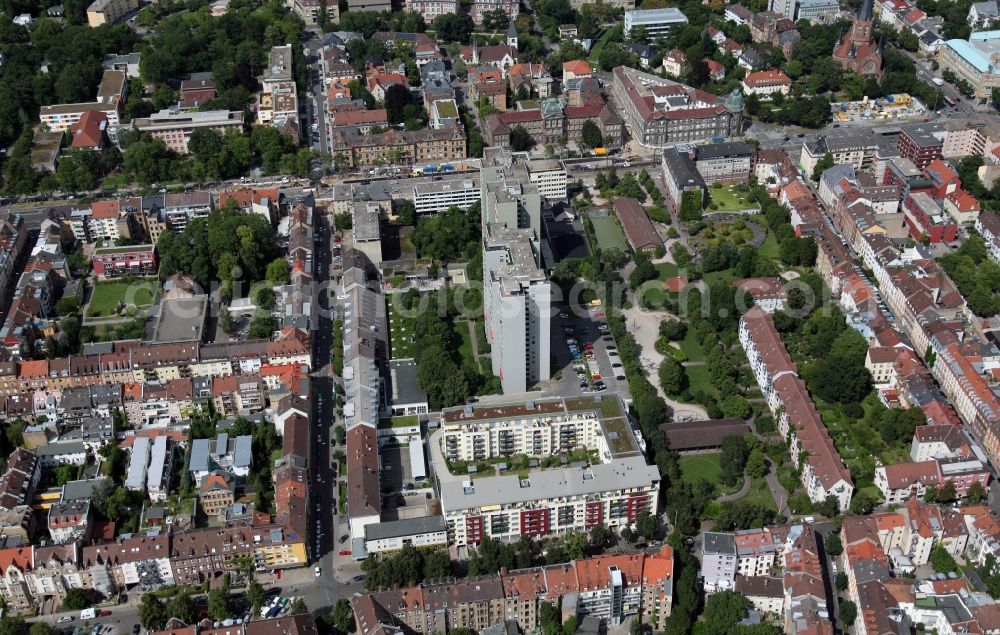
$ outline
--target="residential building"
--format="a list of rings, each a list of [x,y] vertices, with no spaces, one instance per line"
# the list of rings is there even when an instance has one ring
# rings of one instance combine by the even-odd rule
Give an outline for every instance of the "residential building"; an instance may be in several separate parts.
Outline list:
[[[624,31],[626,39],[630,37],[633,28],[642,27],[645,31],[647,43],[653,44],[665,37],[674,29],[688,25],[688,19],[679,9],[672,7],[668,8],[626,11],[624,17]]]
[[[203,479],[198,486],[198,497],[204,513],[209,516],[222,516],[235,503],[235,485],[233,477],[229,474],[224,472],[213,472]]]
[[[406,546],[411,546],[417,548],[443,546],[447,546],[447,526],[443,516],[426,516],[372,524],[366,526],[364,539],[365,551],[370,555],[397,551]]]
[[[707,594],[720,591],[733,590],[735,586],[736,573],[738,558],[737,558],[735,538],[733,534],[716,532],[703,532],[702,537],[701,551],[702,559],[701,574],[703,581],[703,587]]]
[[[520,3],[516,0],[474,0],[470,9],[470,13],[476,25],[481,25],[486,14],[497,9],[503,10],[512,25],[519,14]]]
[[[47,517],[48,530],[52,539],[56,544],[60,544],[82,540],[87,540],[92,526],[93,516],[89,499],[55,503],[49,507]]]
[[[501,378],[504,392],[524,392],[536,382],[547,380],[550,374],[550,313],[552,297],[551,283],[542,267],[539,242],[541,197],[538,186],[530,181],[526,155],[515,155],[502,148],[488,149],[483,159],[481,173],[481,202],[484,231],[484,309],[487,337],[491,344],[493,372]]]
[[[666,73],[674,77],[680,77],[681,74],[687,61],[687,55],[679,49],[672,49],[663,56],[662,67]]]
[[[243,111],[229,111],[223,110],[182,112],[177,108],[162,110],[145,118],[134,118],[132,124],[135,129],[163,140],[169,148],[181,154],[188,153],[187,144],[191,134],[196,129],[208,129],[223,133],[228,129],[243,130]]]
[[[917,169],[923,169],[936,160],[941,158],[946,130],[942,125],[934,123],[903,124],[898,140],[898,148],[900,156],[911,160]]]
[[[325,6],[328,20],[333,23],[339,22],[339,4],[331,2],[323,2],[323,0],[294,0],[291,6],[296,14],[300,17],[307,26],[310,26],[318,24],[322,8]]]
[[[94,273],[98,278],[104,279],[115,278],[121,276],[147,276],[157,274],[157,261],[154,244],[122,247],[100,247],[96,248],[91,258],[91,262]]]
[[[773,94],[780,93],[784,96],[790,92],[791,86],[791,80],[785,73],[780,70],[771,70],[769,71],[761,71],[748,73],[744,78],[741,83],[744,94],[761,96],[765,99],[770,99]]]
[[[801,481],[811,501],[820,502],[833,495],[840,509],[847,509],[854,489],[851,476],[835,447],[802,379],[798,377],[796,365],[792,362],[770,315],[755,306],[747,311],[740,320],[739,337],[767,404],[776,418],[779,430],[789,441],[792,460],[801,470]]]
[[[695,153],[695,167],[706,183],[713,183],[719,181],[735,181],[745,183],[749,181],[756,152],[754,146],[741,142],[724,142],[697,146]]]
[[[87,8],[87,18],[89,26],[95,28],[107,24],[113,24],[128,13],[135,11],[139,8],[139,0],[94,0]]]
[[[227,433],[221,433],[214,439],[196,439],[191,441],[191,454],[188,468],[195,483],[199,484],[211,474],[223,473],[242,478],[247,477],[252,465],[252,437],[248,435],[231,438]]]
[[[992,212],[987,211],[980,214],[975,222],[975,228],[984,239],[990,257],[995,261],[1000,262],[1000,216]]]
[[[624,67],[617,67],[613,70],[612,95],[633,137],[645,146],[660,147],[670,145],[723,139],[741,134],[743,99],[738,90],[727,97],[718,97],[663,78]]]
[[[351,130],[334,130],[329,140],[331,154],[342,156],[347,167],[368,166],[389,163],[404,165],[429,162],[436,163],[467,158],[465,131],[461,126],[437,130],[428,129],[415,131],[390,130],[386,132],[366,136]]]
[[[639,448],[634,444],[631,432],[605,419],[604,415],[594,407],[595,403],[571,402],[561,399],[553,399],[479,409],[469,406],[443,410],[439,426],[444,430],[442,441],[442,452],[449,461],[464,461],[471,462],[504,456],[523,455],[536,459],[559,454],[582,448],[595,451],[602,461],[617,455],[635,452]]]
[[[517,475],[446,481],[441,484],[442,511],[447,522],[450,544],[458,546],[476,545],[487,537],[514,542],[522,536],[534,537],[563,534],[574,531],[585,531],[595,525],[603,525],[617,530],[634,521],[642,510],[657,509],[659,477],[657,468],[646,464],[644,457],[638,455],[618,459],[610,463],[583,467],[559,468],[533,473],[523,480]]]
[[[925,236],[931,243],[952,242],[957,239],[958,227],[952,218],[944,212],[940,205],[925,192],[912,192],[903,200],[903,208],[905,215],[905,222],[911,238],[915,240],[922,240]]]
[[[36,455],[32,452],[18,447],[8,457],[5,471],[0,479],[0,510],[8,511],[29,503],[39,482],[41,473],[40,464]]]
[[[94,112],[103,114],[111,127],[119,125],[128,91],[128,85],[126,72],[117,70],[105,70],[98,88],[96,98],[94,102],[71,104],[60,104],[40,107],[39,116],[41,122],[49,131],[58,132],[65,132],[78,124],[85,113]]]
[[[348,10],[352,12],[362,12],[366,11],[375,12],[388,12],[392,10],[392,6],[390,0],[349,0],[348,5]]]
[[[415,12],[422,15],[427,24],[431,24],[438,15],[454,14],[458,12],[458,4],[457,0],[406,0],[404,5],[406,10]]]
[[[99,151],[104,148],[107,142],[106,130],[107,126],[107,115],[102,112],[89,110],[84,112],[80,119],[71,129],[72,136],[71,147]]]

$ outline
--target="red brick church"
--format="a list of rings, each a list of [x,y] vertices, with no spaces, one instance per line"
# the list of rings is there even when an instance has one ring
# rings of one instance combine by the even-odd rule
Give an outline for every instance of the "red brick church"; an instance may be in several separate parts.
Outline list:
[[[880,43],[875,42],[873,35],[873,0],[864,0],[863,4],[853,21],[852,27],[847,34],[839,39],[833,51],[833,57],[846,69],[854,72],[864,77],[880,80],[882,76],[882,56]]]

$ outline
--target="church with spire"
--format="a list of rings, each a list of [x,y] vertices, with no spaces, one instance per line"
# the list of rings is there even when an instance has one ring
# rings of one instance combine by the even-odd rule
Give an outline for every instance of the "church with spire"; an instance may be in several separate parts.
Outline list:
[[[882,68],[882,44],[875,41],[873,32],[874,18],[874,0],[864,0],[863,4],[852,21],[852,25],[848,33],[839,39],[833,51],[833,56],[845,70],[850,70],[866,78],[881,79],[883,73]]]

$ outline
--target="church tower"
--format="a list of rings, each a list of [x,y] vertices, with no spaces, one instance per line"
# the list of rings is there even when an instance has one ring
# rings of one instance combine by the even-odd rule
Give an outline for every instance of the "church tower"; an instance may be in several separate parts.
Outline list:
[[[507,45],[513,48],[518,48],[518,35],[516,27],[513,20],[511,20],[509,26],[507,33]]]
[[[875,42],[873,33],[874,21],[874,0],[864,0],[863,4],[852,21],[852,25],[847,34],[839,39],[833,51],[833,57],[840,63],[842,67],[865,77],[880,80],[882,76],[882,55],[881,46]]]

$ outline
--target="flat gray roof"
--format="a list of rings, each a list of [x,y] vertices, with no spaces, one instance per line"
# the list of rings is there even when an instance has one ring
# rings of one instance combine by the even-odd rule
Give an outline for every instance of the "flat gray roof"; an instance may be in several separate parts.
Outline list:
[[[447,531],[447,527],[444,517],[440,515],[436,516],[429,516],[365,525],[365,540],[376,540]]]
[[[193,439],[191,447],[191,454],[189,464],[189,471],[208,471],[210,467],[209,459],[210,443],[210,439]]]
[[[389,369],[391,389],[391,404],[409,404],[426,402],[428,398],[427,393],[416,382],[417,368],[415,361],[410,359],[404,360],[393,360],[389,362]]]
[[[60,500],[64,502],[81,499],[87,499],[92,498],[93,493],[98,486],[106,480],[106,477],[93,478],[95,479],[70,481],[64,484]]]
[[[201,341],[208,305],[208,296],[203,294],[185,298],[174,298],[164,299],[160,305],[160,311],[156,324],[153,341],[159,343],[190,341]]]
[[[610,463],[595,465],[589,468],[575,467],[548,470],[531,473],[523,482],[518,475],[495,476],[464,481],[460,479],[443,482],[441,486],[442,510],[451,511],[483,506],[515,504],[537,500],[582,495],[647,486],[660,481],[660,475],[656,467],[647,464],[643,456],[634,456],[615,460]]]

